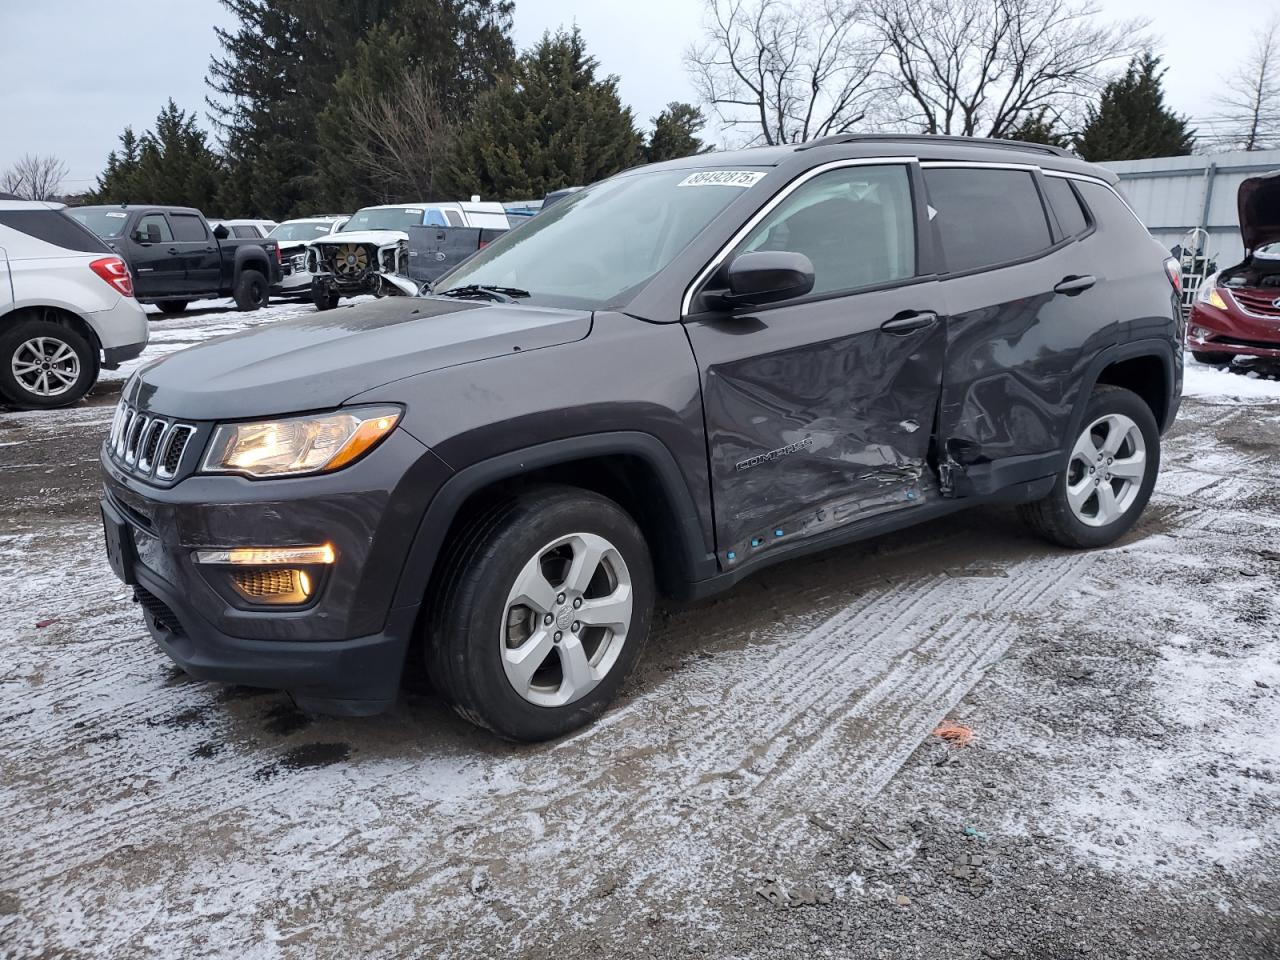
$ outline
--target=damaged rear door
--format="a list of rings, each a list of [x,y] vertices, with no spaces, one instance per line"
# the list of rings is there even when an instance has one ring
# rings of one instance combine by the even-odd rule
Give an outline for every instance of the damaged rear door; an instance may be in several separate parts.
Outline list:
[[[726,267],[738,253],[773,250],[803,253],[814,265],[815,287],[807,297],[732,315],[704,310],[687,317],[686,328],[700,368],[720,557],[732,566],[767,548],[891,511],[910,509],[926,501],[936,488],[926,462],[941,383],[944,340],[940,286],[922,267],[918,238],[923,234],[918,170],[912,161],[842,161],[807,172],[771,201],[704,286],[707,292],[723,286]]]

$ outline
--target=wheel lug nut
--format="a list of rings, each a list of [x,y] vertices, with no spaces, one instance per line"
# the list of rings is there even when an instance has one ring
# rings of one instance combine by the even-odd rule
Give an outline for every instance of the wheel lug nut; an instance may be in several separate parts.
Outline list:
[[[553,638],[554,642],[559,643],[562,639],[563,635],[560,631],[556,631]]]
[[[544,616],[544,624],[549,625],[554,621],[554,617],[549,613]]]
[[[571,632],[575,633],[575,634],[579,632],[581,628],[580,622],[574,621],[571,628]]]
[[[561,604],[565,602],[566,597],[564,593],[560,593],[557,597],[557,603],[561,603]]]

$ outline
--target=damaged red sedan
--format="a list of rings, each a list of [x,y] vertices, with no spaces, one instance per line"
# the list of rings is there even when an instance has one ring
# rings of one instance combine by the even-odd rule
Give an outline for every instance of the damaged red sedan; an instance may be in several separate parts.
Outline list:
[[[1188,346],[1198,361],[1215,364],[1227,364],[1237,355],[1280,359],[1280,171],[1244,180],[1238,192],[1239,221],[1245,249],[1243,261],[1206,278],[1200,287],[1190,315],[1187,334]]]

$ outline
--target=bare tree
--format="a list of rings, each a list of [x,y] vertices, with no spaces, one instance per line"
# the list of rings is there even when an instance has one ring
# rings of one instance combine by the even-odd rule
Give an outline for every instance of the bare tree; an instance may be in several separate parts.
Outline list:
[[[361,96],[354,102],[351,158],[356,168],[370,177],[386,198],[429,197],[434,194],[435,179],[452,141],[452,130],[435,89],[424,70],[407,73],[402,84],[388,93]]]
[[[28,200],[52,200],[60,195],[63,183],[69,172],[67,165],[55,156],[26,154],[0,176],[0,192],[10,193]]]
[[[706,0],[706,39],[686,51],[686,63],[702,99],[717,116],[725,130],[742,132],[747,143],[789,144],[849,130],[866,120],[877,98],[873,79],[882,48],[863,28],[861,5],[843,0]]]
[[[1263,149],[1280,144],[1280,16],[1276,16],[1255,35],[1255,46],[1234,75],[1226,81],[1231,92],[1221,99],[1225,109],[1220,128],[1224,132],[1215,139],[1222,145],[1250,151]]]
[[[1093,3],[1070,0],[927,0],[920,2],[869,0],[871,28],[887,49],[881,70],[904,104],[908,124],[933,134],[1003,137],[1028,117],[1046,109],[1055,119],[1071,111],[1082,99],[1102,86],[1108,66],[1126,61],[1142,46],[1143,20],[1111,25],[1099,20],[1099,10]]]

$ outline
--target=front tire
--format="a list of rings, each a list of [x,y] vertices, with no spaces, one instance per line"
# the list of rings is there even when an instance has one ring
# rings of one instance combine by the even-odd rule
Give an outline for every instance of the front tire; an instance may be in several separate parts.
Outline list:
[[[441,559],[443,574],[436,587],[427,628],[427,670],[434,686],[465,719],[514,741],[540,741],[562,736],[595,720],[611,702],[640,654],[650,629],[654,592],[652,565],[645,539],[631,517],[614,502],[590,491],[567,487],[539,487],[497,504],[471,519]]]
[[[1226,366],[1230,364],[1234,355],[1230,353],[1220,352],[1192,351],[1192,356],[1196,361],[1207,365],[1218,366]]]
[[[163,301],[156,304],[161,314],[172,315],[180,314],[185,311],[190,301],[182,301]]]
[[[81,399],[97,379],[98,369],[96,352],[85,337],[70,327],[53,321],[32,319],[15,323],[0,335],[0,393],[8,402],[22,409],[49,409],[69,405]]]
[[[311,297],[317,309],[322,311],[337,308],[339,301],[339,295],[330,291],[327,287],[319,284],[313,284],[311,292]]]
[[[1021,507],[1022,518],[1039,534],[1060,545],[1076,548],[1100,547],[1114,542],[1134,525],[1148,502],[1158,474],[1160,457],[1160,434],[1152,411],[1138,395],[1117,386],[1102,385],[1096,387],[1088,402],[1080,435],[1074,439],[1067,468],[1058,476],[1050,493],[1041,500]]]
[[[257,270],[245,269],[241,273],[233,294],[237,308],[241,311],[253,311],[266,306],[269,302],[269,287],[266,277]]]

